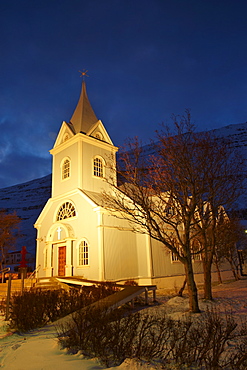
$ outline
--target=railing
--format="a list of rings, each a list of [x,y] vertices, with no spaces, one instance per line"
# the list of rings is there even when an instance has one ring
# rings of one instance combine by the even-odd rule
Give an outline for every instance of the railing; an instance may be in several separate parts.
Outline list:
[[[8,271],[10,271],[10,267],[7,267],[5,268],[1,270],[0,269],[0,273],[10,272]]]
[[[36,269],[29,275],[28,279],[30,279],[30,280],[34,278],[36,273],[38,272],[41,267],[41,265],[38,265]]]
[[[10,271],[10,267],[5,267],[4,269],[0,270],[1,278],[2,284],[4,281],[4,275],[5,273]]]

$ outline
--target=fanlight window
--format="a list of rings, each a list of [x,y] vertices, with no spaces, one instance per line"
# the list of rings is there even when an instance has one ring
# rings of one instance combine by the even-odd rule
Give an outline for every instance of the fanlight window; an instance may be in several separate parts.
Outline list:
[[[65,179],[70,177],[70,161],[69,159],[65,159],[62,165],[62,179]]]
[[[75,208],[72,203],[69,202],[65,202],[59,209],[57,214],[57,218],[56,220],[58,221],[69,218],[76,216],[76,212]]]
[[[100,132],[96,132],[95,137],[96,138],[100,140],[102,140],[102,134]]]
[[[67,134],[66,132],[63,138],[63,141],[66,142],[69,138],[68,132]]]
[[[89,248],[88,243],[84,240],[80,243],[79,250],[79,265],[83,265],[84,266],[89,265]]]
[[[103,160],[101,158],[97,157],[94,160],[94,176],[99,177],[103,177]]]

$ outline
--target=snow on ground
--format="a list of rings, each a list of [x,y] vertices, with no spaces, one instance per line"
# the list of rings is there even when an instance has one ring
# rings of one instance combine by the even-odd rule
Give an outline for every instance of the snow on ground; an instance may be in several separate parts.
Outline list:
[[[98,370],[106,368],[98,363],[97,359],[89,359],[85,358],[79,353],[75,355],[67,354],[66,350],[61,350],[57,344],[55,327],[52,324],[24,335],[20,335],[7,332],[7,327],[3,317],[0,317],[0,367],[7,370],[52,370],[56,369],[63,370]],[[200,308],[203,312],[209,307],[217,307],[223,313],[233,313],[237,321],[247,318],[247,279],[240,280],[215,286],[213,289],[214,302],[206,302],[200,298]],[[150,306],[142,311],[152,314],[152,312],[159,313],[165,312],[175,319],[181,318],[188,313],[188,298],[172,297],[166,296],[163,291],[158,291],[157,298],[160,304],[155,306]],[[154,366],[143,363],[141,364],[134,360],[126,359],[126,361],[119,366],[110,369],[121,370],[154,370]],[[198,296],[202,296],[201,291]]]

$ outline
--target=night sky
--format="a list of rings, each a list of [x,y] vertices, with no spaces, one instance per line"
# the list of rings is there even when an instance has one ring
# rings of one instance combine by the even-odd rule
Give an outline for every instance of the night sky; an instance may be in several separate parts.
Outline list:
[[[186,108],[191,109],[192,119],[199,130],[207,130],[235,123],[247,122],[247,0],[52,0],[0,0],[0,139],[0,188],[35,179],[51,172],[51,157],[49,153],[63,120],[69,122],[79,97],[82,79],[78,70],[87,69],[89,76],[86,80],[89,99],[97,116],[104,124],[115,145],[122,146],[126,138],[137,136],[145,143],[155,136],[154,132],[162,122],[169,123],[172,114],[183,114]]]

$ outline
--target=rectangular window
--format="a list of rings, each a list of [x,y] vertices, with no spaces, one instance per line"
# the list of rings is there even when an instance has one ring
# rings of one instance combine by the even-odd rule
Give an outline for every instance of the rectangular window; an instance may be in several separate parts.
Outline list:
[[[101,159],[99,158],[95,158],[94,161],[94,176],[99,177],[103,177],[103,164]]]
[[[178,256],[172,252],[171,255],[171,261],[174,262],[179,262]]]
[[[62,179],[65,179],[70,177],[70,162],[67,158],[63,163],[62,168]]]
[[[89,249],[88,245],[86,241],[82,241],[79,248],[79,265],[83,265],[84,266],[89,265]]]

